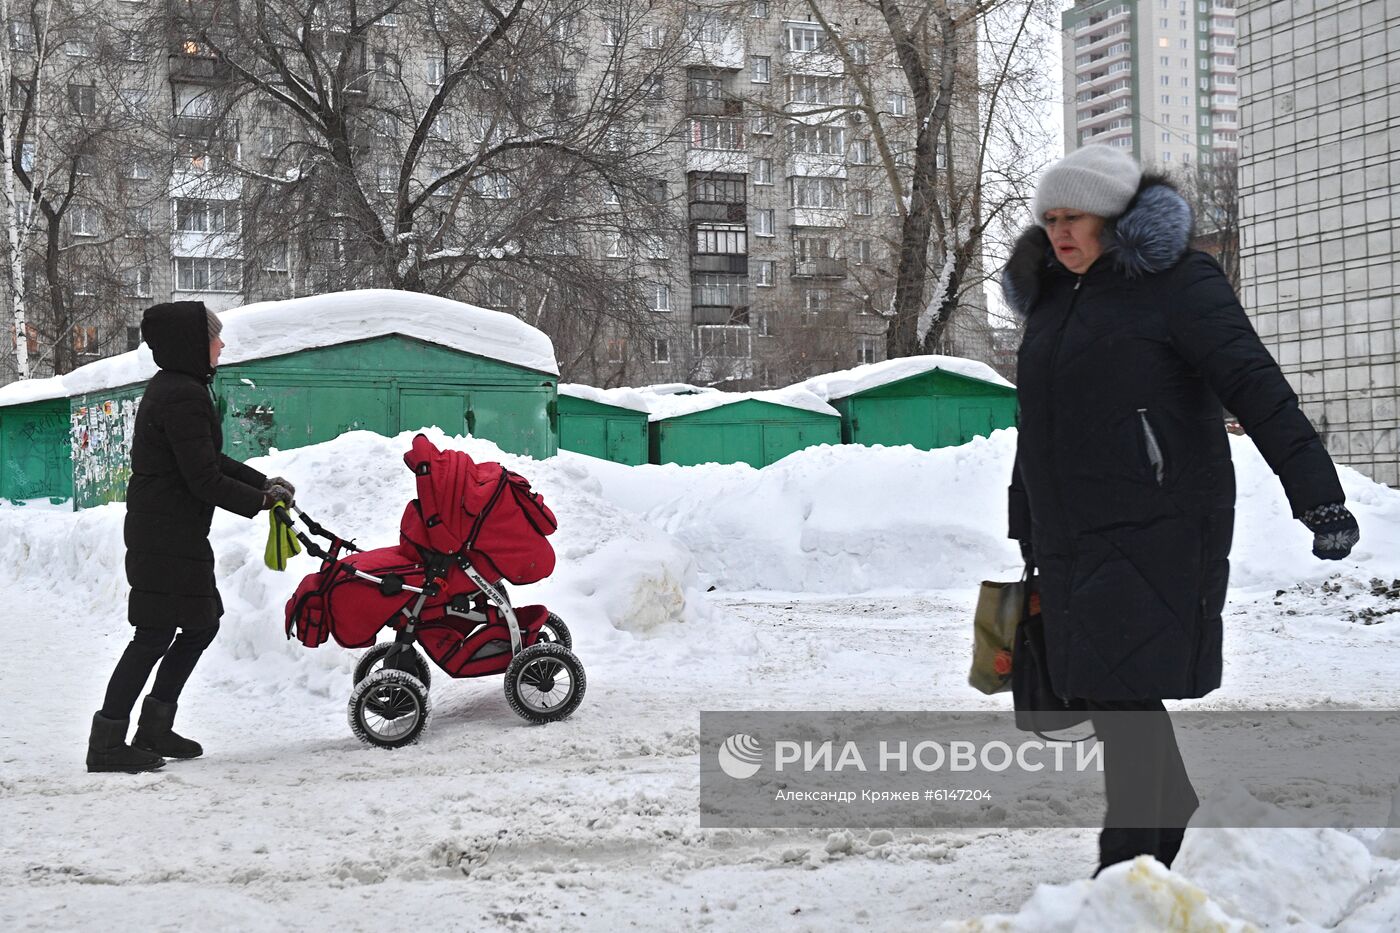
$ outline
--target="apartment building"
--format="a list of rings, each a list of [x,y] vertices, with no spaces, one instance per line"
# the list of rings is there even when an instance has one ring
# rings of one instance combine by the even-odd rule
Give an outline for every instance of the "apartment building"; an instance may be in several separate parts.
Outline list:
[[[670,28],[684,30],[687,46],[672,70],[649,84],[636,133],[656,140],[657,198],[670,205],[676,224],[639,249],[635,237],[599,236],[584,245],[628,275],[646,277],[647,325],[601,336],[595,376],[632,382],[687,380],[751,389],[884,358],[886,320],[879,312],[891,304],[900,215],[870,127],[852,103],[855,86],[830,38],[804,3],[755,1],[704,11],[677,4],[657,5],[655,25],[624,24],[591,7],[567,25],[577,56],[562,56],[558,82],[576,103],[600,77],[599,64],[620,43],[659,46]],[[146,154],[121,155],[122,185],[93,191],[108,225],[74,228],[95,242],[124,224],[132,246],[110,288],[79,297],[110,309],[98,324],[83,325],[83,361],[133,346],[140,309],[157,300],[199,299],[220,310],[253,301],[378,283],[336,229],[283,236],[246,221],[256,188],[302,131],[269,100],[229,100],[236,76],[227,63],[172,25],[155,53],[138,54],[134,38],[123,95],[170,103]],[[372,109],[382,82],[440,87],[445,62],[419,42],[428,27],[403,15],[388,18],[355,42],[356,77],[345,92]],[[853,24],[843,36],[850,57],[873,92],[895,165],[907,168],[913,144],[912,103],[887,41],[872,22],[863,36]],[[484,275],[464,278],[453,296],[521,314],[536,305],[529,281]],[[945,341],[944,351],[984,357],[991,349],[983,302],[977,300]],[[517,180],[485,174],[472,181],[472,193],[490,210],[520,195]],[[115,19],[145,24],[158,6],[133,0],[103,0]],[[349,141],[369,157],[398,130],[386,123]],[[433,135],[448,138],[474,115],[444,113]],[[398,169],[386,162],[367,189],[392,191]],[[330,19],[314,35],[321,44],[347,41]],[[237,27],[238,5],[219,4],[219,29]],[[976,99],[955,104],[956,117],[975,129]],[[835,1],[824,11],[830,22],[858,23]],[[189,0],[151,0],[168,4],[173,25]],[[597,206],[605,212],[612,198],[600,192]]]
[[[1236,0],[1081,0],[1062,14],[1062,43],[1064,70],[1064,127],[1066,152],[1090,143],[1122,147],[1146,165],[1172,170],[1210,161],[1218,151],[1238,151],[1239,120],[1236,48]]]

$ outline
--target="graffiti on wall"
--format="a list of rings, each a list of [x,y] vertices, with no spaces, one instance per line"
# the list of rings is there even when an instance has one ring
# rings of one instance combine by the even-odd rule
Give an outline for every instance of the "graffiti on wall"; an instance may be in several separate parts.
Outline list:
[[[5,429],[3,480],[0,485],[7,497],[14,501],[45,497],[66,498],[69,493],[69,463],[60,442],[63,435],[64,417],[60,412],[44,411],[20,417],[10,414]]]
[[[100,400],[93,404],[75,407],[71,415],[70,435],[75,503],[81,508],[123,500],[130,475],[130,454],[140,396],[133,398]]]

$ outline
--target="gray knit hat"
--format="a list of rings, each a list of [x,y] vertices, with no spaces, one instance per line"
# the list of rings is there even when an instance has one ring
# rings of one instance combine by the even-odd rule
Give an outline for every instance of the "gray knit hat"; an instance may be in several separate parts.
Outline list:
[[[209,340],[212,341],[220,335],[223,326],[221,321],[217,315],[213,310],[206,307],[206,314],[208,329]]]
[[[1123,214],[1137,192],[1142,172],[1133,158],[1117,148],[1104,145],[1088,145],[1069,153],[1044,174],[1034,196],[1033,209],[1035,223],[1044,226],[1044,215],[1049,210],[1069,208],[1111,219]]]

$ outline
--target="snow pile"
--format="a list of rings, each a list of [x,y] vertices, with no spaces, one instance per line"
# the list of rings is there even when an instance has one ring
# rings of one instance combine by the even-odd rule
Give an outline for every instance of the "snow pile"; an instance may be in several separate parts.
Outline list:
[[[366,289],[251,304],[222,313],[225,365],[278,356],[310,348],[324,347],[390,334],[399,334],[545,373],[558,374],[552,343],[544,333],[508,314],[436,296],[386,289]],[[148,346],[143,345],[136,350],[92,363],[62,377],[13,384],[0,389],[0,405],[68,396],[146,381],[157,371]]]
[[[788,592],[851,593],[887,588],[929,589],[974,587],[982,580],[1014,576],[1020,562],[1017,546],[1006,538],[1006,487],[1015,453],[1016,432],[1010,428],[957,447],[923,451],[908,447],[819,446],[800,451],[760,470],[744,464],[621,466],[583,457],[611,500],[636,512],[684,543],[716,585],[726,589],[768,589]],[[1293,518],[1278,481],[1248,438],[1231,437],[1239,496],[1232,556],[1232,586],[1239,588],[1291,587],[1300,581],[1320,581],[1337,572],[1400,578],[1400,493],[1375,483],[1350,468],[1338,467],[1349,505],[1361,524],[1362,540],[1348,560],[1322,563],[1311,555],[1311,534]]]
[[[649,420],[653,422],[717,408],[750,399],[812,412],[839,417],[839,412],[821,398],[806,390],[798,387],[747,392],[718,392],[695,394],[647,394],[646,399],[651,414]]]
[[[874,388],[896,382],[935,370],[939,370],[1009,388],[1015,387],[988,365],[979,361],[942,355],[924,355],[887,360],[814,377],[796,385],[827,400],[844,398]]]
[[[706,628],[697,645],[722,643],[725,651],[744,650],[750,635],[739,631],[727,642],[700,590],[694,560],[676,541],[602,499],[597,483],[579,463],[564,459],[537,461],[504,453],[488,440],[449,438],[434,430],[425,432],[440,446],[464,449],[477,460],[501,462],[528,477],[559,518],[560,528],[550,539],[560,560],[554,575],[536,584],[510,588],[515,604],[544,603],[566,620],[591,658],[609,650],[627,649],[635,639],[676,623]],[[295,557],[284,574],[268,571],[261,559],[268,529],[265,513],[253,521],[219,510],[210,533],[226,612],[214,653],[257,662],[259,682],[341,694],[353,655],[331,644],[313,651],[283,637],[284,605],[303,575],[317,571],[320,562],[306,554]],[[37,587],[78,580],[82,585],[63,587],[64,614],[89,620],[106,632],[118,628],[125,616],[126,592],[122,530],[124,506],[118,503],[75,513],[0,507],[0,586]],[[415,496],[414,478],[401,459],[416,431],[391,438],[359,430],[329,442],[248,461],[266,474],[287,476],[298,486],[297,504],[326,527],[368,549],[396,544],[403,506]]]

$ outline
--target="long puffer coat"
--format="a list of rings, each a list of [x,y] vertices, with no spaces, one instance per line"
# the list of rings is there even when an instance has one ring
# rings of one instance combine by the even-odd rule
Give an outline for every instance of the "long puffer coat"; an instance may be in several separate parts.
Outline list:
[[[1041,227],[1029,228],[1020,238],[1001,281],[1009,304],[1027,319],[1019,358],[1019,441],[1010,492],[1010,537],[1031,541],[1038,566],[1051,681],[1060,696],[1103,700],[1200,698],[1220,684],[1222,621],[1233,527],[1235,484],[1221,404],[1232,411],[1281,481],[1295,518],[1311,507],[1345,500],[1334,466],[1281,371],[1259,339],[1215,260],[1188,248],[1192,214],[1183,198],[1161,177],[1146,176],[1127,212],[1104,229],[1105,253],[1081,276],[1059,264]]]
[[[127,579],[130,585],[129,620],[133,625],[199,627],[216,623],[223,611],[215,582],[214,555],[207,539],[215,506],[252,518],[262,508],[264,475],[222,454],[222,430],[208,389],[214,374],[209,362],[208,322],[202,302],[179,302],[152,307],[143,317],[142,332],[160,370],[149,382],[138,408],[131,453],[132,473],[127,492],[127,509],[124,529]]]

